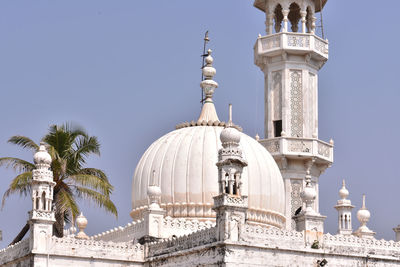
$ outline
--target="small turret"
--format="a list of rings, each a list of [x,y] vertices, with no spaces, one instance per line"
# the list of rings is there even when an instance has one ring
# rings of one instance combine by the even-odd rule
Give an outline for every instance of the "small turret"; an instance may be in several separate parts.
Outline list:
[[[345,184],[345,180],[344,179],[342,183],[342,187],[339,191],[339,195],[341,199],[337,201],[337,206],[336,204],[335,208],[338,212],[338,234],[348,235],[352,234],[352,216],[351,212],[354,207],[349,199],[347,199],[349,192],[346,187]]]
[[[242,151],[240,147],[240,142],[241,134],[234,126],[232,122],[232,105],[229,106],[229,121],[225,129],[221,132],[220,136],[222,147],[219,151],[219,160],[217,164],[219,175],[218,184],[219,182],[219,194],[214,197],[214,205],[213,209],[216,211],[218,240],[238,241],[241,227],[245,224],[247,208],[248,208],[247,196],[242,195],[242,176],[243,168],[247,166],[247,162],[242,158]]]
[[[151,180],[150,184],[147,189],[148,203],[148,208],[144,211],[145,231],[145,235],[138,241],[143,243],[155,241],[157,239],[162,237],[163,228],[163,221],[166,211],[160,207],[159,203],[160,203],[161,196],[162,192],[156,181],[156,173],[153,169],[153,176]]]

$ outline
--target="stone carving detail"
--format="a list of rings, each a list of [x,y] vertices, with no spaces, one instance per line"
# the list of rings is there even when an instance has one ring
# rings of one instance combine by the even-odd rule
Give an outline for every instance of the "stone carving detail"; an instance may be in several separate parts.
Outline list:
[[[330,147],[328,145],[318,142],[318,154],[324,157],[329,158],[330,156]]]
[[[244,228],[244,232],[250,236],[254,236],[260,238],[270,238],[276,236],[277,238],[282,237],[287,237],[291,239],[297,239],[302,242],[303,238],[303,232],[291,231],[284,230],[268,227],[264,227],[260,225],[254,225],[246,224]]]
[[[279,140],[274,140],[267,142],[266,145],[267,150],[271,153],[275,153],[279,152],[280,148],[280,144]]]
[[[300,195],[300,194],[302,190],[302,180],[291,180],[291,216],[293,216],[298,208],[302,206],[302,201]],[[292,229],[296,229],[296,225],[294,220],[292,220],[291,223]]]
[[[32,219],[54,219],[54,215],[52,211],[43,211],[33,210]]]
[[[281,71],[274,71],[276,72],[272,72],[272,88],[273,114],[273,120],[281,120],[282,118],[282,96],[281,98],[282,92],[282,76]]]
[[[279,37],[275,37],[265,38],[261,39],[261,43],[263,51],[264,50],[268,50],[274,48],[280,47],[280,37],[278,36]]]
[[[315,49],[323,54],[327,54],[329,53],[327,44],[324,42],[316,38],[313,40],[315,40],[314,45],[315,43]]]
[[[40,181],[44,181],[53,180],[53,174],[51,170],[41,169],[36,169],[32,171],[34,181],[35,180]]]
[[[302,72],[298,70],[290,70],[290,97],[291,119],[291,136],[296,137],[303,137],[303,107],[302,84]]]
[[[304,140],[288,140],[288,145],[290,153],[291,152],[296,152],[311,153],[312,151],[312,141]]]
[[[287,41],[288,39],[288,46],[293,47],[301,47],[308,48],[310,45],[310,40],[308,36],[299,36],[289,35]]]

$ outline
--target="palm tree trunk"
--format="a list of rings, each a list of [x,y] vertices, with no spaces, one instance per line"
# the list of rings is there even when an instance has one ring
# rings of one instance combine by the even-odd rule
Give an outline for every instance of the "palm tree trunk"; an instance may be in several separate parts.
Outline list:
[[[8,246],[13,245],[18,242],[22,240],[25,235],[28,231],[30,227],[29,224],[29,222],[27,222],[25,226],[24,226],[20,232]]]
[[[63,214],[59,213],[56,212],[55,217],[56,221],[53,225],[53,235],[60,238],[63,237],[64,222],[64,218]]]

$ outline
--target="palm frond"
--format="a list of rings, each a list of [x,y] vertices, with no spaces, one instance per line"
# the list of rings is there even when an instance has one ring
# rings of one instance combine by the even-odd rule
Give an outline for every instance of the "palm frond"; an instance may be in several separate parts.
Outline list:
[[[86,199],[93,202],[102,208],[118,217],[118,213],[116,208],[114,204],[109,197],[106,196],[100,193],[90,189],[82,187],[76,187],[77,196],[81,198]]]
[[[94,189],[94,190],[99,191],[103,194],[109,197],[114,188],[113,187],[107,180],[102,179],[99,177],[94,175],[86,174],[75,174],[68,177],[72,180],[78,185]]]
[[[30,171],[21,174],[14,178],[11,183],[9,187],[5,192],[3,195],[2,202],[2,209],[4,206],[6,198],[10,196],[11,194],[18,193],[21,195],[27,196],[31,191],[32,172]]]
[[[89,154],[93,154],[100,155],[100,145],[98,141],[97,137],[93,136],[89,137],[82,137],[77,139],[76,146],[74,153],[76,156],[88,156]]]
[[[39,149],[39,146],[33,141],[29,138],[24,136],[15,135],[17,136],[12,136],[8,141],[8,143],[10,143],[18,145],[25,149],[26,148],[35,152]]]
[[[6,168],[10,168],[11,167],[14,171],[19,172],[23,172],[32,171],[35,167],[35,165],[29,162],[18,158],[10,157],[3,157],[1,158],[0,159],[0,167],[2,166],[6,166]]]
[[[74,218],[79,215],[79,208],[72,193],[69,189],[61,188],[56,195],[55,199],[56,213],[61,214],[63,219],[68,222],[68,216],[65,219],[65,215],[70,215]]]
[[[94,175],[104,180],[108,181],[108,177],[107,176],[102,170],[95,168],[84,168],[80,170],[79,173],[84,174]]]

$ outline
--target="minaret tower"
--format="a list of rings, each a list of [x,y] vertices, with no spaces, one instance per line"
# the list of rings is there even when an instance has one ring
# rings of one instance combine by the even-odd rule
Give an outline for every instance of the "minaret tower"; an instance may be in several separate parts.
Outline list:
[[[45,251],[47,244],[46,240],[52,236],[53,230],[53,223],[55,222],[55,218],[53,206],[53,190],[56,183],[53,180],[53,173],[50,169],[50,167],[52,160],[43,143],[41,143],[40,146],[39,151],[34,154],[34,162],[36,167],[33,171],[33,175],[31,187],[32,197],[32,210],[30,213],[30,229],[32,248],[35,252]]]
[[[349,235],[351,235],[353,230],[352,227],[352,210],[354,207],[349,199],[347,199],[349,192],[346,188],[345,185],[345,180],[343,180],[342,187],[339,191],[339,195],[341,199],[337,201],[337,206],[336,204],[335,209],[337,209],[338,213],[338,234]]]
[[[239,240],[241,229],[244,225],[246,220],[246,213],[248,206],[247,196],[242,195],[242,174],[243,168],[247,166],[247,162],[243,158],[240,146],[240,133],[234,126],[232,122],[232,107],[230,104],[229,113],[229,121],[225,129],[221,132],[220,136],[222,147],[219,151],[218,156],[219,161],[216,164],[218,168],[218,182],[219,194],[214,197],[214,206],[213,208],[216,212],[216,219],[218,240],[222,241],[226,240],[235,241]]]
[[[280,168],[284,180],[286,195],[286,206],[285,215],[287,219],[287,229],[294,229],[296,224],[291,218],[302,204],[300,195],[306,183],[304,179],[308,171],[312,177],[311,182],[316,191],[316,198],[312,209],[319,213],[319,197],[318,180],[323,171],[333,163],[333,141],[327,143],[318,139],[318,72],[328,59],[328,41],[316,36],[316,12],[321,12],[327,0],[255,0],[254,6],[266,13],[266,36],[259,36],[254,47],[255,57],[255,63],[264,72],[265,80],[265,139],[260,141],[272,155]]]

